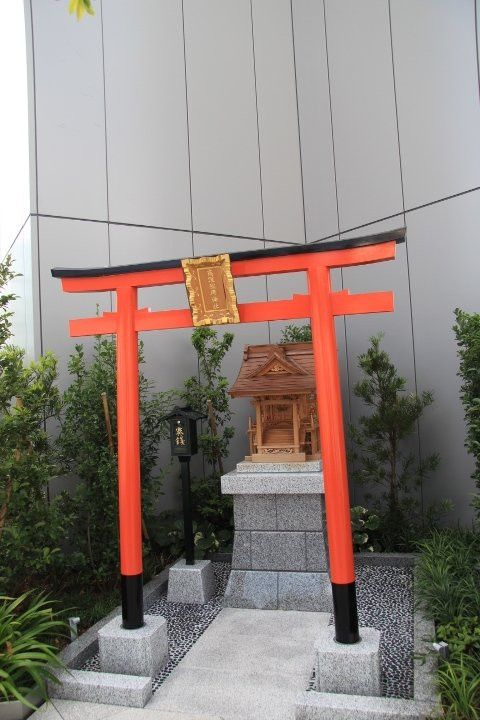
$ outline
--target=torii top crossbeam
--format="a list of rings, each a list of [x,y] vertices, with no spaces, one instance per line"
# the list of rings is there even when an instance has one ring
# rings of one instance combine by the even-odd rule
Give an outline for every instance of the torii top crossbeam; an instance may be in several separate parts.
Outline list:
[[[308,279],[308,293],[283,300],[238,304],[238,318],[241,323],[310,318],[311,323],[323,464],[330,568],[334,605],[336,640],[350,644],[359,640],[345,447],[334,321],[338,315],[393,311],[393,292],[382,292],[351,295],[347,290],[331,291],[330,269],[372,263],[394,259],[396,243],[404,241],[406,231],[402,229],[349,240],[231,253],[230,258],[232,278],[305,271]],[[123,266],[85,269],[54,268],[51,275],[60,279],[65,292],[116,291],[116,312],[106,312],[102,316],[70,321],[70,335],[75,336],[117,334],[117,409],[120,532],[123,626],[129,629],[143,625],[138,379],[138,332],[189,327],[194,325],[191,308],[153,311],[137,307],[138,288],[186,283],[181,259]]]

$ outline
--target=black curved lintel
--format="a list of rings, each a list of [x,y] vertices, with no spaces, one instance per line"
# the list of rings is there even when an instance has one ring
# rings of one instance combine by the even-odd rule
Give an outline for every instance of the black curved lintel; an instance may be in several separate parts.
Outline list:
[[[254,250],[230,253],[230,260],[234,261],[302,254],[306,254],[356,248],[369,245],[380,244],[393,241],[400,243],[405,242],[406,228],[398,229],[377,234],[355,238],[325,242],[318,242],[307,244],[286,245],[278,248]],[[51,273],[54,278],[88,277],[97,277],[146,271],[181,267],[181,259],[167,260],[116,266],[98,268],[52,268]]]

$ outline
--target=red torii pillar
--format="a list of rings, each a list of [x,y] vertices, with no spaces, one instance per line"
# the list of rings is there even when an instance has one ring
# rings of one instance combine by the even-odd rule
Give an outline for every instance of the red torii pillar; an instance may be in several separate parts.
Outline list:
[[[353,644],[359,640],[349,498],[342,410],[334,321],[336,315],[393,311],[393,293],[385,292],[351,295],[345,290],[335,293],[330,287],[330,269],[394,259],[396,243],[404,240],[405,229],[352,240],[230,254],[232,276],[239,277],[306,271],[308,279],[308,295],[295,295],[289,300],[238,304],[240,322],[257,322],[311,318],[323,465],[330,571],[334,608],[336,641]],[[117,334],[117,399],[120,549],[123,627],[133,629],[143,625],[141,512],[138,371],[138,331],[193,327],[191,309],[152,312],[137,307],[137,288],[184,283],[185,277],[179,260],[125,266],[83,269],[52,269],[52,276],[61,278],[63,290],[67,292],[116,291],[117,310],[104,316],[70,321],[70,336]]]

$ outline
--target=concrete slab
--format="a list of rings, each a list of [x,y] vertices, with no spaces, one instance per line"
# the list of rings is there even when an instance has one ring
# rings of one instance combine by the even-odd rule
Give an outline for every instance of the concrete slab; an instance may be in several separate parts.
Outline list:
[[[62,718],[69,720],[84,720],[88,717],[88,720],[107,720],[122,710],[122,706],[100,703],[83,702],[56,698],[52,702]],[[132,707],[127,709],[131,711]]]
[[[435,703],[426,701],[416,701],[391,698],[385,698],[315,692],[303,692],[299,698],[295,713],[295,720],[420,720],[431,717],[435,707]]]
[[[155,694],[147,707],[182,712],[210,713],[229,720],[292,720],[295,702],[300,692],[306,688],[314,662],[314,643],[320,629],[328,624],[329,617],[326,613],[256,610],[225,608]]]
[[[45,704],[44,704],[30,716],[30,720],[63,720],[62,716],[55,707],[51,701]]]

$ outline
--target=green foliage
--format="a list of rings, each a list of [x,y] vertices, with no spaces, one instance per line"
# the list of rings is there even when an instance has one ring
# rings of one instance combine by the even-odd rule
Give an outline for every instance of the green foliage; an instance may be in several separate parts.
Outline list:
[[[448,623],[439,625],[436,629],[436,636],[437,640],[445,642],[449,645],[449,655],[450,659],[458,659],[461,654],[475,655],[480,661],[480,617],[477,615],[469,617],[456,617]]]
[[[457,308],[455,312],[456,323],[453,328],[459,348],[458,353],[460,362],[458,375],[462,378],[461,392],[460,396],[463,404],[467,431],[465,446],[475,461],[475,468],[472,477],[475,481],[478,492],[472,503],[476,510],[478,520],[480,521],[480,376],[480,314],[475,313],[469,314]]]
[[[229,445],[234,433],[234,428],[229,424],[232,416],[229,403],[228,380],[222,373],[222,363],[233,342],[234,334],[227,332],[219,339],[216,331],[208,327],[198,327],[192,334],[192,343],[198,357],[200,374],[200,379],[194,376],[185,381],[181,396],[184,401],[193,408],[207,415],[208,419],[204,425],[204,430],[199,436],[199,446],[211,469],[211,476],[192,482],[192,499],[194,518],[196,525],[196,552],[201,556],[230,546],[233,532],[232,498],[221,494],[219,476],[223,474],[223,458],[228,457]]]
[[[184,554],[184,528],[182,514],[177,512],[167,511],[162,514],[150,533],[159,553],[163,553],[166,557],[172,560]],[[233,533],[226,529],[218,529],[219,521],[214,524],[204,521],[200,523],[193,521],[194,549],[195,558],[202,559],[212,553],[227,549]]]
[[[208,327],[197,327],[192,334],[192,344],[198,356],[200,377],[192,376],[185,381],[184,388],[180,393],[183,400],[194,409],[203,413],[208,416],[208,431],[200,433],[199,440],[199,446],[211,467],[214,475],[223,473],[222,459],[228,455],[229,444],[234,434],[234,429],[229,423],[232,416],[229,405],[228,386],[228,379],[221,374],[221,368],[224,357],[231,347],[234,337],[232,333],[227,332],[219,339],[216,331]]]
[[[388,354],[380,349],[381,335],[370,338],[371,345],[366,353],[359,356],[359,367],[363,370],[364,379],[354,385],[353,391],[371,410],[371,414],[360,417],[357,426],[352,426],[349,433],[354,447],[350,457],[354,463],[353,478],[357,483],[374,489],[374,494],[366,498],[373,498],[373,506],[382,517],[382,534],[385,547],[395,549],[400,545],[402,529],[412,523],[418,504],[412,494],[426,476],[437,467],[439,460],[437,453],[420,460],[412,453],[404,450],[405,441],[412,433],[425,408],[433,402],[432,392],[423,392],[419,395],[405,392],[406,380],[399,375]]]
[[[442,662],[437,672],[437,686],[442,698],[443,710],[443,717],[447,720],[480,720],[480,660],[472,656],[461,654],[458,659]]]
[[[26,698],[32,687],[36,685],[43,699],[47,700],[46,680],[58,682],[51,669],[64,667],[56,654],[56,647],[52,643],[52,638],[67,635],[67,625],[52,609],[52,603],[43,593],[35,597],[30,593],[25,593],[16,599],[0,596],[0,660],[0,701],[16,699],[30,707],[35,708]]]
[[[417,601],[425,616],[443,625],[448,624],[458,617],[471,617],[476,615],[480,606],[480,587],[478,581],[478,566],[480,559],[480,538],[467,530],[433,530],[431,537],[420,542],[418,546],[421,554],[416,567],[415,582]]]
[[[77,20],[81,20],[85,13],[93,16],[95,14],[92,5],[91,0],[70,0],[69,3],[68,10],[70,14],[76,13]]]
[[[77,346],[70,359],[69,370],[74,379],[64,396],[64,411],[58,443],[58,451],[63,468],[79,477],[80,483],[74,496],[65,500],[65,508],[72,520],[70,535],[71,552],[68,557],[69,565],[81,574],[83,582],[109,585],[116,580],[118,563],[118,518],[116,402],[116,342],[104,337],[96,339],[92,361],[87,365],[82,344]],[[160,492],[162,473],[154,474],[160,440],[168,435],[166,425],[161,419],[171,405],[173,393],[153,393],[151,383],[139,372],[140,418],[140,463],[142,490],[142,507],[144,519],[148,520],[153,511],[153,503]],[[107,400],[111,431],[109,435],[107,416],[102,399],[103,392]],[[142,348],[139,349],[139,364],[143,362]]]
[[[312,342],[312,336],[311,327],[309,323],[308,325],[303,326],[287,325],[282,332],[280,343],[284,344],[285,343]]]
[[[26,366],[23,349],[5,343],[10,339],[10,313],[8,306],[13,297],[2,285],[0,300],[0,443],[1,451],[0,462],[0,592],[15,594],[33,583],[48,581],[54,574],[60,558],[60,545],[64,536],[64,518],[60,510],[59,501],[48,502],[48,482],[56,472],[44,425],[46,419],[58,416],[60,408],[60,397],[56,386],[57,369],[55,357],[49,353]],[[7,283],[14,277],[7,259],[0,267],[0,283]]]
[[[8,284],[19,275],[12,271],[11,267],[12,263],[11,257],[9,254],[0,265],[0,347],[3,347],[11,336],[11,318],[13,313],[9,308],[11,302],[16,299],[16,295],[12,293],[8,292]]]
[[[353,506],[351,510],[352,537],[353,541],[354,551],[358,552],[362,552],[366,551],[371,552],[380,550],[380,546],[375,537],[380,526],[380,520],[379,516],[360,506]]]

